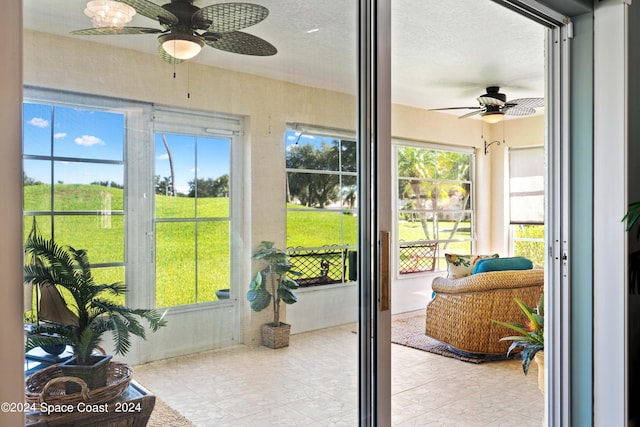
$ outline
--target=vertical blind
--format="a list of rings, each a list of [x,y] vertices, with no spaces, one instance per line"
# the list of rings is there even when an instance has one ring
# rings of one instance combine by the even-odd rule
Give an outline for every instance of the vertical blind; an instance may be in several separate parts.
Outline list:
[[[544,224],[544,186],[545,166],[544,147],[514,148],[509,149],[509,185],[510,207],[510,224]]]

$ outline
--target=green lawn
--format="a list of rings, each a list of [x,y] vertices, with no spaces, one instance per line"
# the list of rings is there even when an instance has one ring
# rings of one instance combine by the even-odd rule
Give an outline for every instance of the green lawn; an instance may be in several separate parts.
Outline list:
[[[230,233],[228,220],[199,222],[196,227],[195,222],[160,222],[156,224],[156,303],[160,307],[216,300],[215,290],[229,287],[230,275],[229,249]],[[93,264],[124,262],[124,220],[122,215],[106,215],[109,203],[112,210],[122,210],[124,205],[123,190],[93,185],[78,185],[56,184],[54,198],[56,210],[75,211],[96,211],[96,216],[61,215],[55,217],[55,239],[63,244],[86,249]],[[358,243],[357,216],[333,211],[308,208],[287,213],[287,242],[290,247],[318,247],[341,244],[350,246]],[[156,196],[156,211],[159,218],[193,218],[195,209],[195,199],[183,197]],[[45,185],[25,186],[25,211],[45,211],[51,208],[50,187]],[[198,200],[198,217],[224,219],[229,215],[228,198],[205,198]],[[124,281],[124,267],[94,268],[94,274],[98,282]],[[420,222],[401,222],[400,235],[404,241],[424,239]],[[50,236],[50,216],[38,217],[38,228],[41,235]],[[448,238],[455,222],[440,221],[439,226],[440,236]],[[469,223],[462,222],[452,238],[469,238]],[[469,243],[451,242],[447,249],[451,251],[468,251]],[[25,239],[31,228],[32,215],[25,218]],[[196,263],[194,242],[197,236],[198,258]]]

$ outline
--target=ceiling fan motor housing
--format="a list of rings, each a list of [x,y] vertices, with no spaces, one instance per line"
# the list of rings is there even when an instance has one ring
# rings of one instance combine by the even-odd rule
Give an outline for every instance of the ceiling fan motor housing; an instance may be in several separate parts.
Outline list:
[[[502,93],[499,93],[499,86],[490,86],[486,88],[487,93],[480,96],[477,99],[480,104],[487,107],[492,106],[503,106],[506,102],[506,95]]]
[[[193,28],[206,29],[210,24],[203,20],[194,20],[194,14],[200,9],[192,4],[192,1],[184,0],[172,0],[172,2],[164,5],[161,7],[174,14],[178,19],[178,24],[174,27],[181,32],[192,32]]]

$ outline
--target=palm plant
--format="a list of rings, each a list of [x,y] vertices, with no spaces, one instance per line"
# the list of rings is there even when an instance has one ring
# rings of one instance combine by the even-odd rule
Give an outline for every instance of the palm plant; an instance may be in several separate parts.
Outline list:
[[[146,319],[153,333],[166,324],[164,315],[154,310],[129,308],[114,302],[114,297],[122,295],[127,291],[126,284],[119,282],[108,284],[95,284],[86,250],[62,247],[52,240],[47,239],[36,233],[31,233],[25,244],[25,249],[28,255],[37,258],[40,262],[26,264],[24,268],[25,283],[37,286],[57,286],[67,291],[73,301],[68,304],[77,317],[76,323],[67,325],[52,323],[44,323],[36,325],[29,331],[26,343],[26,351],[39,347],[65,344],[72,346],[77,365],[90,364],[93,351],[101,343],[102,335],[108,331],[112,332],[115,349],[115,354],[126,354],[131,347],[131,334],[145,339],[145,329],[138,319]]]
[[[536,307],[532,308],[521,300],[515,299],[520,308],[527,319],[525,324],[515,322],[511,323],[493,320],[491,321],[506,327],[519,333],[521,335],[508,336],[501,339],[501,341],[509,340],[513,341],[508,350],[507,356],[516,348],[522,348],[522,365],[525,375],[527,374],[531,363],[537,353],[544,350],[544,294],[542,294]]]

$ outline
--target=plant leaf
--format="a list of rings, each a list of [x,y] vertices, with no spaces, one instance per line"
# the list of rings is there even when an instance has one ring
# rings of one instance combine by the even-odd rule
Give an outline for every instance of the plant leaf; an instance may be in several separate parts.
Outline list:
[[[299,287],[298,283],[292,279],[284,278],[282,280],[282,285],[288,289],[298,289]]]
[[[271,299],[271,295],[264,287],[259,289],[252,289],[248,291],[247,296],[250,306],[254,311],[258,312],[269,306]]]
[[[296,302],[297,302],[297,298],[293,292],[287,288],[285,287],[280,287],[278,290],[278,295],[280,296],[281,300],[287,304],[292,304]]]
[[[263,274],[265,273],[259,272],[254,276],[254,277],[250,284],[250,290],[258,290],[262,288],[263,278]]]

